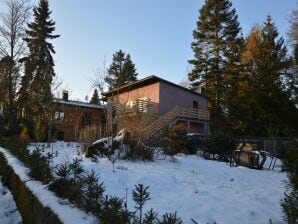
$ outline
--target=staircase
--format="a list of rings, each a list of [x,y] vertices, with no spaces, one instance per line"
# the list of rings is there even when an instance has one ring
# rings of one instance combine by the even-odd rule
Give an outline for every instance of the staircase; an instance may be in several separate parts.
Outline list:
[[[144,129],[145,134],[146,132],[147,138],[152,136],[158,133],[166,127],[169,126],[175,122],[179,119],[196,120],[209,120],[209,112],[204,110],[195,109],[191,107],[177,105],[165,114],[160,117],[155,121]]]

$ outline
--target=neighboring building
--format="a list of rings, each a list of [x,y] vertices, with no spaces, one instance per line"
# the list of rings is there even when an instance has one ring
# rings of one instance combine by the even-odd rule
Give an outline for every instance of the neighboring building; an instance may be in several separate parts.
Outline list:
[[[53,124],[57,130],[57,139],[67,141],[77,141],[77,139],[80,129],[89,126],[94,126],[98,127],[99,132],[103,134],[105,125],[105,112],[106,110],[104,105],[100,105],[92,104],[84,102],[69,100],[68,98],[68,94],[65,90],[62,99],[54,98],[54,120]]]
[[[150,76],[145,78],[108,92],[104,93],[105,99],[108,103],[108,121],[109,125],[113,125],[113,129],[116,131],[124,127],[120,121],[120,117],[124,114],[144,114],[148,119],[147,125],[144,130],[149,136],[157,133],[166,127],[173,125],[186,132],[197,133],[203,135],[209,135],[209,115],[207,107],[208,101],[206,97],[201,94],[188,89],[163,79],[156,76]]]

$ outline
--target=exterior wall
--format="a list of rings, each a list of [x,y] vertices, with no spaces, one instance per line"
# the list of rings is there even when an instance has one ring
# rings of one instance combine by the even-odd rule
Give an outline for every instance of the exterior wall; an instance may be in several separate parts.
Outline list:
[[[68,141],[76,141],[77,139],[78,131],[82,128],[84,127],[83,120],[83,114],[86,113],[90,114],[89,125],[92,126],[94,125],[103,128],[105,124],[105,113],[104,109],[94,108],[83,107],[74,105],[60,104],[56,104],[53,117],[54,117],[54,122],[53,122],[58,132],[63,132],[63,140]],[[58,112],[63,112],[64,114],[64,118],[62,119],[55,119],[55,113]]]
[[[199,95],[176,87],[167,83],[161,82],[160,83],[160,90],[159,97],[160,95],[159,104],[159,114],[164,114],[170,110],[177,105],[189,106],[193,107],[193,101],[197,101],[199,106],[199,109],[204,110],[208,110],[207,105],[207,100],[206,98]]]
[[[109,97],[108,102],[126,103],[130,101],[133,101],[147,97],[150,101],[155,103],[159,103],[159,83],[155,83],[150,85],[142,87],[122,93],[113,97]]]

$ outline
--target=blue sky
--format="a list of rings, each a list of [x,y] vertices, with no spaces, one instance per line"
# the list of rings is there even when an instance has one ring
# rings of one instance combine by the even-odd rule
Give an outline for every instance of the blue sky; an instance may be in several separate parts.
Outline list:
[[[94,76],[94,70],[101,67],[105,60],[108,67],[111,62],[113,53],[120,49],[130,54],[136,66],[140,78],[153,74],[177,83],[186,76],[188,65],[187,61],[193,57],[190,45],[193,39],[192,34],[198,15],[198,11],[204,1],[200,0],[83,0],[50,0],[50,7],[53,12],[52,17],[56,22],[56,34],[62,34],[60,38],[54,41],[56,52],[55,58],[56,72],[70,90],[72,98],[81,99],[92,94],[91,84],[89,78]],[[262,23],[265,19],[267,14],[271,15],[278,28],[280,34],[284,35],[289,27],[288,16],[294,8],[298,6],[296,0],[232,0],[233,6],[236,8],[244,35],[248,33],[254,23]]]

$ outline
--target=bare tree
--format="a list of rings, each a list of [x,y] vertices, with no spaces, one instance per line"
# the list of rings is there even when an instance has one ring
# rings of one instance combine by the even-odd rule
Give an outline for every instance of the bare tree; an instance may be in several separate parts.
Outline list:
[[[105,77],[107,76],[107,72],[106,61],[104,58],[104,60],[101,67],[96,69],[93,73],[94,73],[94,77],[89,79],[89,80],[91,83],[91,88],[98,88],[100,91],[101,96],[102,94],[105,90],[107,86],[106,87]]]
[[[91,88],[98,88],[100,92],[100,102],[103,106],[105,104],[106,108],[104,115],[106,121],[108,120],[108,104],[107,104],[103,101],[102,97],[102,93],[105,91],[107,86],[105,81],[105,77],[107,76],[106,57],[104,59],[101,67],[96,69],[93,73],[94,73],[94,77],[93,78],[89,78],[89,80],[91,83]],[[109,127],[109,122],[106,122],[105,126],[103,132],[104,134],[109,136],[112,132],[112,131]]]
[[[9,56],[13,60],[18,60],[25,52],[24,38],[25,36],[25,27],[30,16],[30,12],[31,6],[29,5],[27,0],[7,0],[5,4],[6,4],[6,12],[0,14],[0,56],[4,57]]]
[[[289,18],[290,24],[290,29],[288,31],[288,36],[290,41],[294,46],[294,48],[297,43],[298,45],[298,9],[294,10],[293,11]]]
[[[19,60],[25,53],[24,36],[25,38],[25,27],[30,15],[30,11],[31,7],[26,0],[8,0],[5,2],[6,8],[5,6],[6,11],[0,14],[0,56],[2,62],[1,65],[1,78],[0,87],[4,93],[1,98],[1,100],[4,106],[4,113],[7,118],[9,129],[12,125],[13,121],[16,117],[16,107],[15,102],[17,95],[17,91],[20,79],[20,75],[21,71]]]

